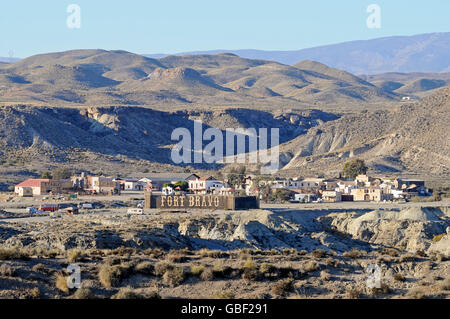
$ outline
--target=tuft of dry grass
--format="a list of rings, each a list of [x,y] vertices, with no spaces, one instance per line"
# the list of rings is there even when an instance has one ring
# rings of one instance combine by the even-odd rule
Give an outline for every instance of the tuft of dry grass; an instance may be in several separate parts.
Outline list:
[[[151,275],[154,274],[155,270],[155,269],[154,265],[150,262],[146,261],[140,263],[135,266],[135,271],[139,273],[147,275]]]
[[[95,299],[95,296],[91,289],[87,288],[80,288],[74,293],[73,297],[76,299],[86,300],[89,299]]]
[[[0,275],[3,276],[10,277],[14,277],[16,274],[16,269],[9,265],[5,264],[1,264],[0,267]]]
[[[166,272],[168,270],[173,269],[174,266],[166,262],[160,262],[156,264],[155,264],[154,268],[154,272],[156,276],[162,277]]]
[[[350,251],[344,252],[343,255],[345,257],[351,258],[355,259],[360,258],[366,255],[366,252],[355,248]]]
[[[69,289],[67,283],[67,277],[65,277],[63,273],[58,273],[56,276],[56,282],[55,284],[56,288],[65,293],[69,293]]]
[[[224,299],[222,300],[229,299],[235,299],[235,293],[230,290],[220,290],[216,295],[216,299]]]
[[[72,263],[79,262],[83,261],[86,257],[86,254],[81,251],[83,250],[77,249],[72,249],[68,251],[67,252],[67,257],[68,261]]]
[[[405,282],[406,280],[406,279],[402,274],[396,273],[393,277],[395,281],[401,282]]]
[[[118,299],[122,300],[131,299],[145,299],[145,297],[132,289],[128,287],[129,288],[123,288],[119,290],[116,294],[111,297],[111,299]]]
[[[107,288],[116,287],[120,283],[122,275],[123,275],[121,267],[118,265],[113,266],[105,264],[100,267],[98,274],[98,278],[103,287]]]
[[[200,278],[201,280],[206,281],[213,281],[215,279],[215,275],[213,270],[211,268],[207,268],[201,273]]]
[[[190,267],[190,271],[191,275],[198,277],[200,277],[205,270],[206,269],[205,265],[193,265]]]
[[[31,289],[30,293],[32,298],[35,299],[40,299],[42,295],[42,294],[39,288],[38,287],[34,287],[36,288]]]
[[[328,256],[327,252],[323,249],[316,249],[312,251],[311,254],[314,258],[324,258]]]
[[[359,289],[355,288],[351,288],[347,290],[346,294],[346,298],[349,299],[359,299],[361,295],[361,291]]]
[[[30,255],[29,251],[28,251],[24,249],[14,248],[12,249],[0,249],[0,260],[28,260],[31,258]]]
[[[324,281],[330,281],[331,277],[330,273],[327,271],[321,271],[320,275],[320,279]]]
[[[286,279],[276,282],[272,287],[272,292],[275,296],[284,297],[285,297],[292,291],[293,287],[293,279]]]
[[[170,269],[167,269],[163,276],[163,283],[164,283],[172,287],[178,286],[179,285],[183,282],[185,278],[185,274],[183,269],[180,267],[174,267]]]

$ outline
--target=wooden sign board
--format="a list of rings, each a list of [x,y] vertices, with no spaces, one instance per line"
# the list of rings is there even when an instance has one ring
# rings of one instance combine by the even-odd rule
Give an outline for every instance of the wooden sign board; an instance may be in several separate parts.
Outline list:
[[[255,209],[259,208],[259,202],[256,197],[245,197],[225,196],[206,194],[208,195],[153,195],[150,193],[145,193],[145,209],[184,209],[188,210],[191,209],[195,210],[199,209],[212,210],[226,210],[249,209]]]

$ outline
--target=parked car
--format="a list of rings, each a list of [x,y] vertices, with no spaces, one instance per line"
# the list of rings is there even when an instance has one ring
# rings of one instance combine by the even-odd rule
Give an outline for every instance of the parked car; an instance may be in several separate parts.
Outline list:
[[[128,208],[127,214],[143,215],[144,214],[144,210],[140,208],[130,208],[129,210]]]

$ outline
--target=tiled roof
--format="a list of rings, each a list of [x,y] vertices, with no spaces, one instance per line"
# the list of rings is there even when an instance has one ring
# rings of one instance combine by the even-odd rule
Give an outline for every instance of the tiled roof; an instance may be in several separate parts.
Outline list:
[[[29,179],[15,186],[20,187],[40,187],[42,182],[50,182],[50,180],[48,179]]]

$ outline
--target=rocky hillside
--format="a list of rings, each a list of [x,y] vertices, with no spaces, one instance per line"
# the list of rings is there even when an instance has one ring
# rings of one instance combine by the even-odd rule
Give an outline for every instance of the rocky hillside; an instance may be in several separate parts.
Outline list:
[[[18,247],[67,250],[73,248],[92,249],[113,249],[121,247],[174,249],[187,247],[196,250],[203,248],[226,250],[245,248],[254,248],[264,250],[290,248],[303,249],[310,251],[317,249],[331,250],[340,253],[357,249],[369,251],[388,247],[410,252],[423,251],[432,251],[448,255],[448,247],[441,247],[447,240],[450,223],[448,207],[435,207],[423,208],[411,207],[400,211],[358,211],[343,213],[335,213],[331,210],[314,211],[282,210],[267,210],[240,212],[194,213],[188,215],[179,213],[163,214],[158,213],[145,216],[131,216],[125,219],[122,214],[86,215],[65,218],[51,222],[35,222],[33,226],[26,222],[0,224],[0,243],[2,247]],[[432,239],[437,235],[443,236],[441,245]]]
[[[308,133],[288,142],[282,147],[287,159],[285,169],[326,171],[334,168],[336,172],[341,170],[343,164],[348,158],[357,157],[364,159],[375,170],[387,172],[402,172],[406,171],[448,176],[450,169],[450,137],[448,131],[448,123],[450,123],[450,87],[447,87],[417,103],[403,105],[391,111],[363,112],[362,114],[345,116],[337,120],[310,129]]]
[[[144,160],[163,163],[172,163],[170,157],[171,147],[175,142],[171,140],[171,133],[177,128],[187,128],[193,133],[194,120],[204,122],[204,130],[211,126],[223,131],[229,128],[257,128],[264,127],[280,129],[281,142],[285,142],[307,132],[308,129],[328,121],[335,120],[337,116],[316,110],[292,110],[291,112],[275,113],[239,108],[235,109],[164,112],[146,108],[128,107],[94,108],[75,109],[71,108],[41,108],[26,106],[16,106],[14,107],[0,107],[0,145],[2,158],[12,158],[16,156],[27,162],[34,160],[38,161],[50,154],[59,154],[59,160],[74,165],[70,156],[64,157],[64,153],[75,155],[85,152],[95,153],[113,160],[118,156],[122,155],[139,160]]]

